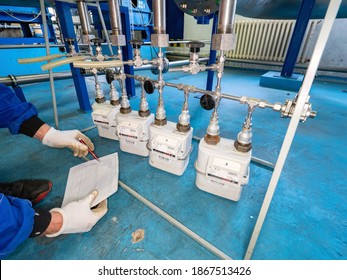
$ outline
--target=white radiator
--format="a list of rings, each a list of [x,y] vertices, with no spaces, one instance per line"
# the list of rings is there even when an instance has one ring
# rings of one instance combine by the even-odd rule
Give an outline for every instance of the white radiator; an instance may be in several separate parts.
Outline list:
[[[228,51],[226,55],[227,58],[254,60],[280,62],[284,61],[295,25],[295,20],[243,20],[241,21],[235,21],[234,30],[237,37],[237,42],[236,49],[232,51]],[[308,25],[298,57],[297,62],[305,62],[309,59],[307,55],[311,42],[312,37],[320,20],[311,20]]]

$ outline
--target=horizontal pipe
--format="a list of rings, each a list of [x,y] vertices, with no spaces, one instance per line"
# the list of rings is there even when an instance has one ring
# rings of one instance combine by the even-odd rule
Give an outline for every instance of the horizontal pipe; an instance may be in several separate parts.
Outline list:
[[[57,58],[60,58],[66,55],[64,54],[52,54],[54,55],[50,55],[38,57],[29,58],[17,59],[17,62],[20,64],[26,64],[40,62],[46,61]]]
[[[37,45],[0,45],[0,49],[8,49],[33,48],[45,48],[45,46],[43,45],[39,45],[35,44]],[[182,44],[187,43],[192,41],[190,40],[173,40],[169,41],[169,44],[182,43]],[[65,47],[65,45],[63,44],[50,44],[50,47]],[[210,40],[198,40],[198,41],[206,43],[210,43]],[[145,45],[151,46],[151,42],[144,42],[144,46]],[[78,46],[89,46],[86,44],[78,44]],[[100,45],[107,45],[107,43],[103,43]]]
[[[76,62],[74,61],[82,60],[86,59],[86,57],[80,56],[72,56],[74,57],[70,57],[63,59],[48,63],[41,66],[41,68],[43,71],[52,69],[56,67],[57,67],[71,63]]]
[[[44,82],[49,80],[49,78],[48,74],[36,74],[32,75],[23,75],[15,76],[19,85],[29,84],[39,82]],[[55,80],[59,80],[66,79],[73,77],[70,71],[65,71],[67,72],[59,72],[53,73],[54,77]],[[12,85],[12,80],[8,77],[0,77],[0,83],[7,85]],[[189,63],[189,60],[179,60],[181,61],[170,62],[170,66],[175,66],[187,64]],[[143,65],[145,66],[138,67],[134,67],[134,71],[136,71],[147,70],[151,68],[151,65]],[[203,59],[204,61],[209,59],[205,58],[207,59]],[[90,76],[87,73],[86,76]]]
[[[17,81],[18,85],[33,84],[31,83],[44,82],[49,81],[49,75],[47,74],[35,74],[31,75],[25,75],[15,76],[15,77]],[[72,75],[70,71],[65,71],[67,72],[61,72],[53,73],[53,76],[54,80],[58,80],[67,79],[72,77]],[[0,83],[10,86],[12,85],[12,80],[8,77],[0,77]]]
[[[84,68],[88,69],[95,68],[106,68],[124,66],[122,65],[127,64],[129,63],[119,60],[112,60],[108,61],[76,61],[72,64],[76,68]]]
[[[23,75],[15,76],[19,85],[29,84],[39,82],[45,82],[49,80],[48,74],[34,74],[32,75]],[[67,72],[59,72],[53,73],[54,77],[55,80],[59,80],[71,78],[72,76],[71,72],[69,71],[65,71]],[[187,64],[189,64],[189,60],[178,60],[180,61],[170,62],[170,67],[173,66],[177,66]],[[12,81],[9,77],[5,76],[6,77],[0,77],[0,83],[11,86],[12,85]],[[147,70],[151,69],[151,65],[144,65],[140,67],[134,67],[134,71]],[[346,73],[347,69],[343,70],[330,68],[323,68],[325,69],[320,69],[318,70],[324,71],[328,71],[341,72]],[[229,98],[229,96],[223,94],[223,98],[235,100],[235,98],[233,99],[233,97]],[[210,94],[210,92],[208,91],[204,92],[204,90],[201,90],[198,92],[203,93]],[[199,60],[199,61],[203,61],[208,60],[208,58],[204,58]],[[268,64],[262,63],[266,66]]]

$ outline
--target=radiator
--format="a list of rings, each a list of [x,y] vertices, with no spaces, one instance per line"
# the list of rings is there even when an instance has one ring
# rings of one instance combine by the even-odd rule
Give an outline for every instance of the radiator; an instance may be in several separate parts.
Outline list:
[[[237,36],[237,42],[235,50],[226,52],[226,58],[253,60],[283,62],[285,58],[294,28],[295,20],[238,20],[240,21],[235,21],[234,30]],[[297,62],[303,63],[309,61],[308,52],[317,24],[322,20],[311,20],[308,25],[297,60]]]

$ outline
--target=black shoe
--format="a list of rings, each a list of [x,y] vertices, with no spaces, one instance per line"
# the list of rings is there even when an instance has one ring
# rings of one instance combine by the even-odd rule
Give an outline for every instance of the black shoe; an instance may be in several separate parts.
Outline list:
[[[0,183],[0,193],[10,196],[26,199],[30,200],[32,202],[33,206],[43,200],[52,189],[52,182],[47,180],[20,180],[15,182],[5,183]]]

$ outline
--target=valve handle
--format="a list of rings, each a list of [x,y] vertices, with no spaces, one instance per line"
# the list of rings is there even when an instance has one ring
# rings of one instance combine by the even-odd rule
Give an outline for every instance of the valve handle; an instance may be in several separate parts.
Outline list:
[[[75,38],[65,38],[65,42],[66,41],[68,45],[73,45],[75,41]]]
[[[144,88],[146,92],[146,93],[151,94],[154,92],[154,86],[152,81],[146,80],[144,83]]]
[[[102,45],[100,44],[105,42],[105,40],[101,38],[96,38],[89,40],[94,43],[95,46],[100,46]]]
[[[200,47],[201,48],[205,46],[205,43],[198,41],[191,41],[187,43],[186,46],[190,48],[190,52],[197,53],[201,52],[200,51]]]
[[[201,107],[205,109],[206,110],[210,110],[214,108],[215,106],[215,101],[213,97],[207,94],[203,95],[202,95],[200,99],[200,103]]]
[[[114,74],[114,72],[112,70],[108,69],[107,68],[106,73],[105,77],[106,75],[106,80],[108,84],[111,84],[114,79],[115,79]]]
[[[87,73],[86,70],[87,69],[81,68],[80,69],[80,73],[82,76],[86,74]]]
[[[143,41],[138,39],[132,39],[134,40],[130,40],[129,42],[132,46],[132,47],[136,49],[140,49],[143,44]]]

